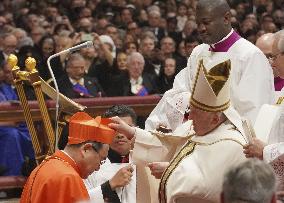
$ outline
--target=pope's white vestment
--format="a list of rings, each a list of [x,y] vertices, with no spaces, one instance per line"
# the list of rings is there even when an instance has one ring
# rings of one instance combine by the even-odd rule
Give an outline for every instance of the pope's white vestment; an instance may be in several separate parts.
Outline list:
[[[188,128],[183,128],[184,132],[180,131],[174,133],[182,136],[166,136],[150,133],[140,129],[136,129],[136,137],[133,155],[133,160],[138,162],[165,161],[169,161],[173,152],[175,155],[168,169],[164,174],[160,184],[160,198],[164,198],[167,200],[161,202],[193,203],[206,202],[219,202],[220,191],[224,173],[232,166],[240,163],[245,160],[242,145],[246,144],[246,140],[230,121],[226,121],[207,135],[203,136],[195,136],[191,137],[192,131]],[[195,147],[187,146],[189,138]],[[180,152],[187,155],[177,158]],[[184,124],[190,127],[191,120]],[[147,148],[148,146],[152,150],[140,151]],[[187,151],[182,151],[183,147],[188,147]],[[161,191],[161,186],[165,188]],[[162,191],[165,193],[161,194]]]
[[[190,97],[193,83],[200,60],[203,59],[205,67],[207,70],[222,60],[224,57],[231,60],[232,67],[231,74],[231,99],[232,105],[238,112],[241,116],[250,119],[254,123],[258,112],[262,104],[272,104],[274,100],[274,90],[273,73],[268,61],[263,53],[258,48],[248,41],[242,38],[231,45],[227,52],[213,52],[209,51],[209,45],[205,44],[201,44],[194,49],[188,60],[187,67],[179,72],[176,77],[172,89],[166,92],[163,97],[147,119],[145,126],[147,130],[155,130],[159,124],[165,125],[173,130],[183,122],[184,114],[188,105],[188,100]],[[226,40],[231,33],[222,40]]]

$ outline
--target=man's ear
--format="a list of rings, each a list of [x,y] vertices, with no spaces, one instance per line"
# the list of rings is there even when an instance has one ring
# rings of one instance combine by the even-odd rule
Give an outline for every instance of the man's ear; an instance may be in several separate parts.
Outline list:
[[[225,25],[227,25],[231,24],[231,16],[232,16],[230,11],[227,11],[224,15],[224,21]]]
[[[92,144],[90,143],[85,143],[85,144],[81,146],[81,150],[85,151],[85,152],[92,149]]]

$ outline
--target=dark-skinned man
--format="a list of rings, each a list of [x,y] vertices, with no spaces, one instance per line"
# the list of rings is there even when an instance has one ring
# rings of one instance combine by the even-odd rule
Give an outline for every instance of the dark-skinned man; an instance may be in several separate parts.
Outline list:
[[[241,116],[250,119],[254,124],[258,111],[262,104],[273,103],[274,94],[273,75],[268,61],[263,53],[255,46],[248,41],[240,37],[232,28],[230,20],[231,19],[230,8],[226,0],[218,0],[214,1],[206,0],[201,0],[197,2],[196,13],[196,21],[198,25],[198,31],[203,43],[195,48],[188,60],[187,67],[182,70],[176,77],[172,89],[165,93],[163,97],[147,119],[146,124],[146,129],[151,130],[155,129],[161,124],[165,125],[173,130],[183,122],[185,112],[188,107],[188,98],[191,94],[193,86],[193,82],[200,60],[204,60],[204,65],[207,72],[216,64],[222,62],[225,55],[231,60],[232,64],[231,97],[233,107],[238,111]]]

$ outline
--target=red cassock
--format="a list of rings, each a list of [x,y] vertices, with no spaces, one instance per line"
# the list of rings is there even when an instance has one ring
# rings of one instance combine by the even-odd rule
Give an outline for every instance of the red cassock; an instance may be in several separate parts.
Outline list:
[[[75,162],[67,155],[61,151],[57,151],[50,157],[45,160],[33,171],[28,179],[23,191],[21,198],[20,203],[73,203],[84,200],[88,200],[89,196],[86,188],[79,174],[79,170]]]

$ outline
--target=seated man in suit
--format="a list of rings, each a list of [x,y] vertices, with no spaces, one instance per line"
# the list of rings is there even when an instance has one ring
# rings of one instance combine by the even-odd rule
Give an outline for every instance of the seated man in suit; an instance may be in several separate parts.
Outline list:
[[[66,67],[66,74],[65,74],[59,78],[58,83],[59,91],[66,96],[70,98],[82,98],[99,97],[103,95],[104,94],[102,88],[98,82],[96,78],[90,77],[85,75],[85,61],[83,57],[78,53],[73,53],[75,54],[71,54],[67,62]]]
[[[143,73],[145,62],[144,58],[141,54],[137,52],[133,52],[128,56],[127,61],[127,67],[129,74],[129,79],[127,83],[125,83],[124,92],[124,96],[144,96],[158,93],[158,89],[155,81],[152,76],[146,73]]]

